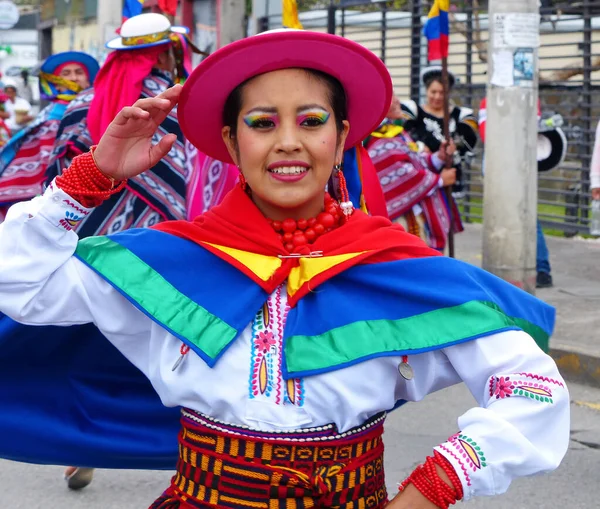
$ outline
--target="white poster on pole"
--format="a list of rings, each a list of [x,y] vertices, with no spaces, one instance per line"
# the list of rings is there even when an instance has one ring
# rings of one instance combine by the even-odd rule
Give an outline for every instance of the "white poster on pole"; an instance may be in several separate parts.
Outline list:
[[[539,14],[513,13],[502,13],[494,15],[493,24],[495,33],[494,42],[494,48],[516,48],[520,47],[537,48],[540,46],[539,28],[540,22],[540,18]]]
[[[493,60],[493,71],[490,84],[501,87],[510,87],[514,85],[513,53],[509,50],[499,50],[501,51],[494,52],[492,56]]]

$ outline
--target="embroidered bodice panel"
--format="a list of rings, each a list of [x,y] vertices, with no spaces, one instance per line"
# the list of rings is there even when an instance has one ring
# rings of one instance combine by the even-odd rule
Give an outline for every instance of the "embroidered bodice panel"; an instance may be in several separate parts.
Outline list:
[[[252,333],[250,363],[249,390],[249,399],[254,400],[267,401],[280,405],[294,405],[301,408],[304,404],[304,379],[294,379],[284,380],[282,373],[283,351],[283,333],[289,308],[287,301],[287,295],[282,284],[269,297],[266,303],[257,313],[252,324]]]

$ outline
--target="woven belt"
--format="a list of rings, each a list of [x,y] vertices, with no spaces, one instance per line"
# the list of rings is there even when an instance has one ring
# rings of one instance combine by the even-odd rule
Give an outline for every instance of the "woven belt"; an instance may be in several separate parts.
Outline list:
[[[285,433],[263,433],[247,428],[233,427],[185,409],[182,418],[183,427],[179,439],[179,462],[171,487],[152,505],[151,509],[210,507],[238,509],[244,507],[271,509],[294,507],[298,509],[317,507],[348,507],[383,508],[387,502],[383,466],[383,447],[382,436],[384,415],[377,416],[364,425],[339,435],[333,425]],[[244,432],[216,430],[217,427],[233,428]],[[251,433],[259,433],[265,436],[247,436]]]

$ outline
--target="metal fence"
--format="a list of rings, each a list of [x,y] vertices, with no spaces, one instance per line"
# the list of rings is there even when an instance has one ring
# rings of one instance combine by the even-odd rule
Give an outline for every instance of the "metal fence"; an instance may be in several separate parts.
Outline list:
[[[561,114],[565,123],[563,128],[569,143],[567,156],[559,167],[549,172],[539,174],[539,217],[545,227],[562,232],[567,236],[589,232],[589,172],[597,123],[600,118],[600,46],[600,0],[584,0],[555,5],[541,10],[540,41],[540,98],[543,117]],[[393,78],[395,91],[400,98],[422,101],[424,92],[420,82],[420,71],[428,65],[426,42],[421,32],[431,1],[415,0],[404,2],[401,11],[393,7],[401,2],[339,0],[324,3],[323,8],[299,13],[304,29],[334,33],[359,42],[381,57],[388,67]],[[451,31],[449,65],[458,80],[451,99],[456,103],[478,111],[480,102],[485,95],[487,63],[488,15],[477,0],[463,0],[459,9],[451,13]],[[481,171],[482,148],[480,143],[475,158],[466,173],[466,195],[461,204],[464,219],[469,222],[482,220],[483,181]],[[261,24],[264,29],[281,27],[281,15],[272,15],[264,18]]]

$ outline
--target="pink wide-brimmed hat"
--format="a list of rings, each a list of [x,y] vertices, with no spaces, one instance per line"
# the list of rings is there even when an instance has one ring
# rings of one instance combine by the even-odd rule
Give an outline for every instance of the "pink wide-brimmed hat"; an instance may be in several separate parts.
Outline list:
[[[227,97],[238,85],[255,76],[280,69],[303,68],[318,70],[337,78],[344,88],[347,96],[348,118],[350,129],[346,142],[347,149],[360,142],[378,127],[388,111],[392,95],[392,83],[388,70],[380,59],[373,53],[357,43],[338,36],[308,31],[284,29],[267,32],[232,43],[220,49],[204,60],[192,73],[186,82],[179,102],[178,113],[179,122],[185,137],[202,152],[218,160],[232,162],[221,135],[223,125],[222,114]]]

